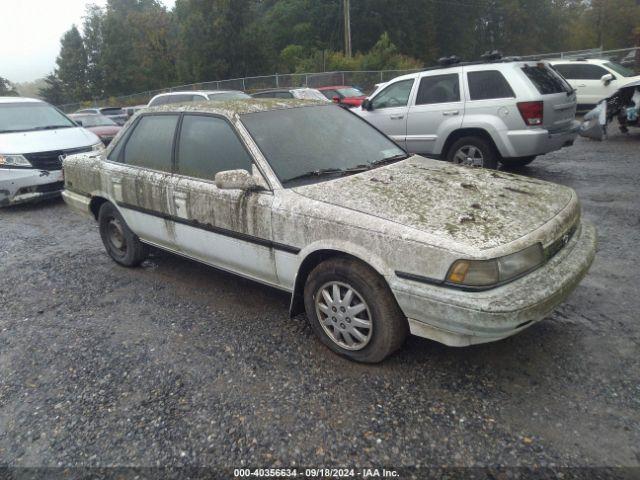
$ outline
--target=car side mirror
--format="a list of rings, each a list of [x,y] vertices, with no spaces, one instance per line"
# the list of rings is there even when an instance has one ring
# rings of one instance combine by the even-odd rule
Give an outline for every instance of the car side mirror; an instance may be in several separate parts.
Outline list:
[[[614,80],[614,78],[613,74],[609,73],[607,73],[601,77],[601,81],[606,85],[609,85],[612,80]]]
[[[216,173],[215,178],[215,183],[217,188],[225,190],[236,189],[246,191],[258,189],[258,181],[246,170],[242,169],[237,169],[235,170],[229,170]]]
[[[362,102],[361,106],[363,110],[367,110],[369,111],[373,110],[373,105],[371,101],[372,100],[366,99]]]
[[[332,99],[333,103],[337,103],[336,104],[340,103],[340,98],[338,96],[334,96]]]

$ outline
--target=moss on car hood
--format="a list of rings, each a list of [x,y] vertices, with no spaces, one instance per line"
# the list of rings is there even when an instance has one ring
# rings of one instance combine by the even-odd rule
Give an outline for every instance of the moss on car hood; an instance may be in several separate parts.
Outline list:
[[[566,187],[525,177],[487,169],[476,169],[455,166],[439,161],[414,156],[404,161],[350,176],[295,188],[294,191],[309,198],[361,212],[423,231],[430,234],[482,250],[500,246],[523,237],[545,224],[566,207],[573,195],[573,191]]]

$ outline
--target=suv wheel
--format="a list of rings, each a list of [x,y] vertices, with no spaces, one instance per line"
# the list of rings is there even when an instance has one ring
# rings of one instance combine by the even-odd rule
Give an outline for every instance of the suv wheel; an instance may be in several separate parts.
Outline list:
[[[408,333],[408,323],[386,283],[373,269],[357,261],[346,258],[334,258],[319,264],[310,274],[306,282],[304,292],[305,309],[312,328],[323,343],[335,352],[352,360],[368,363],[380,362],[402,345]]]
[[[463,137],[458,140],[450,147],[446,157],[447,161],[457,164],[474,167],[480,167],[496,169],[498,165],[498,154],[491,143],[480,137]]]
[[[100,208],[98,217],[100,234],[105,248],[112,259],[123,266],[132,267],[138,266],[148,256],[148,249],[129,228],[121,215],[112,203],[105,202]]]

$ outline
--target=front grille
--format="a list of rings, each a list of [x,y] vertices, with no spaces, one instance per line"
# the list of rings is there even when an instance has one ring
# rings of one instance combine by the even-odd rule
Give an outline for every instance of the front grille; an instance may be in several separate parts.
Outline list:
[[[82,147],[84,148],[69,149],[35,153],[24,154],[24,157],[27,158],[34,168],[47,171],[58,170],[62,169],[62,162],[60,157],[79,153],[83,153],[92,151],[92,147]]]
[[[576,231],[578,226],[578,222],[576,222],[568,231],[553,242],[553,243],[546,247],[544,252],[546,260],[550,259],[554,256],[569,242]]]

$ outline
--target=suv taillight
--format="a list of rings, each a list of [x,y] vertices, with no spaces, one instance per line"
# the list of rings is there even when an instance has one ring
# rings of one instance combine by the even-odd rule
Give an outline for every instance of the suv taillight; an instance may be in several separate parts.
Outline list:
[[[524,121],[526,125],[531,126],[537,126],[543,124],[543,101],[534,101],[532,102],[520,102],[516,104]]]

